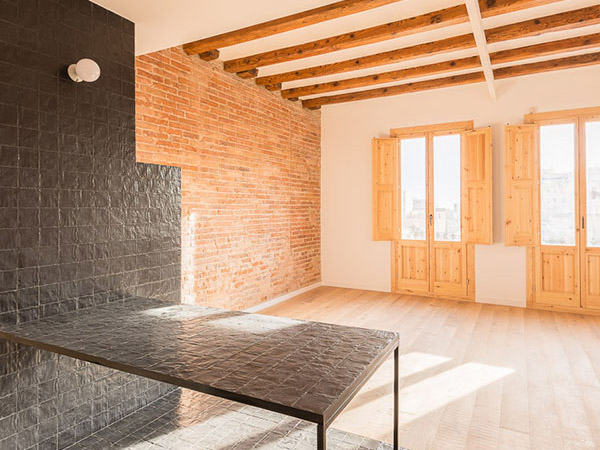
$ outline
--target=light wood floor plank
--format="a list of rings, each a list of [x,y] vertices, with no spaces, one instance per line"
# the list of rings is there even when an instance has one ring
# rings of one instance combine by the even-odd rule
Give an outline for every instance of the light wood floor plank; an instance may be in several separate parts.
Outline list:
[[[530,444],[533,449],[542,448],[552,450],[565,448],[562,435],[559,431],[561,426],[557,411],[554,391],[549,371],[551,363],[544,350],[544,342],[545,336],[538,317],[541,313],[537,311],[529,311],[527,315],[527,324],[525,332],[527,347],[528,399],[529,411]]]
[[[468,434],[466,448],[476,450],[497,449],[499,441],[500,419],[503,384],[504,378],[511,374],[511,369],[502,366],[502,357],[505,350],[502,341],[507,336],[508,320],[507,308],[495,307],[492,325],[485,347],[485,354],[481,355],[475,363],[481,364],[481,372],[477,372],[480,379],[474,378],[472,383],[479,383]]]
[[[440,450],[465,448],[470,422],[464,419],[472,416],[477,391],[473,390],[449,403],[445,406],[443,414],[430,448]],[[482,322],[476,320],[481,312],[480,305],[471,304],[467,306],[461,305],[454,315],[455,319],[454,324],[457,328],[457,332],[449,349],[445,356],[451,358],[453,368],[459,367],[464,364],[468,349],[470,344],[476,342],[473,338],[476,326]]]
[[[269,308],[263,313],[288,317],[397,331],[401,337],[400,377],[401,383],[400,444],[412,450],[433,449],[504,449],[509,450],[600,449],[600,317],[576,315],[384,293],[327,287],[321,287]],[[390,442],[392,435],[392,396],[393,362],[388,360],[335,422],[336,427],[362,435]]]
[[[509,308],[509,326],[506,338],[506,344],[504,357],[502,364],[514,370],[514,372],[505,378],[503,387],[500,422],[501,430],[524,433],[528,441],[529,425],[528,381],[524,318],[524,310],[516,308]],[[521,439],[522,436],[518,434],[501,432],[502,442],[510,441],[514,438]]]

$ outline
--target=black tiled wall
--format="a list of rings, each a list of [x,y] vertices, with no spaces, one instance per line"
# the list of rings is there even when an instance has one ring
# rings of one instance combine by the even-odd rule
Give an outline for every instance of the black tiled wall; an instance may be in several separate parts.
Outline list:
[[[0,321],[13,323],[113,301],[134,301],[134,295],[179,300],[180,291],[180,169],[135,163],[134,24],[86,0],[0,0]],[[63,448],[165,393],[170,387],[143,379],[0,340],[0,449],[25,448]],[[66,67],[84,56],[97,60],[103,73],[96,83],[74,83],[66,76]]]

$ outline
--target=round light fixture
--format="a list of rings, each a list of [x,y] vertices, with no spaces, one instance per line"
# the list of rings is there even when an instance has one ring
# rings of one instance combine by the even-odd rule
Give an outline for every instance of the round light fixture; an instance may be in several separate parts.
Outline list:
[[[93,82],[97,80],[100,76],[101,72],[99,65],[94,61],[87,58],[79,60],[76,64],[71,64],[68,69],[68,73],[71,79],[76,82]]]

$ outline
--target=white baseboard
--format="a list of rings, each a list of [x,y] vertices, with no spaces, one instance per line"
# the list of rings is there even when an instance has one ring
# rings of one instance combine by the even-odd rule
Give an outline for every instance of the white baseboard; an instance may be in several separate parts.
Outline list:
[[[387,286],[359,285],[361,284],[350,283],[323,281],[321,286],[335,287],[353,289],[369,291],[381,292],[390,293],[391,291],[389,287]]]
[[[323,285],[323,282],[318,282],[311,285],[302,288],[277,297],[254,306],[243,310],[246,312],[255,313],[273,306],[277,304],[309,291],[314,289]]]
[[[502,306],[519,307],[523,308],[526,307],[526,302],[513,299],[502,299],[487,297],[483,298],[476,298],[476,302],[479,303],[490,304]]]
[[[360,285],[349,283],[344,283],[325,281],[321,281],[313,284],[277,297],[244,310],[245,312],[256,313],[309,291],[321,286],[335,287],[388,293],[391,292],[388,287],[377,287],[370,285]],[[477,298],[475,302],[506,306],[525,307],[525,305],[513,299],[498,299],[487,297],[484,299]]]

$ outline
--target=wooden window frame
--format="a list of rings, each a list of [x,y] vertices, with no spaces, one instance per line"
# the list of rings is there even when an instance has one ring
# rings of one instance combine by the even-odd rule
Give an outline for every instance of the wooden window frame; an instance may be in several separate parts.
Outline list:
[[[390,137],[398,138],[413,135],[425,134],[429,133],[456,132],[470,131],[474,129],[474,120],[469,121],[453,122],[429,125],[395,128],[390,130]]]

